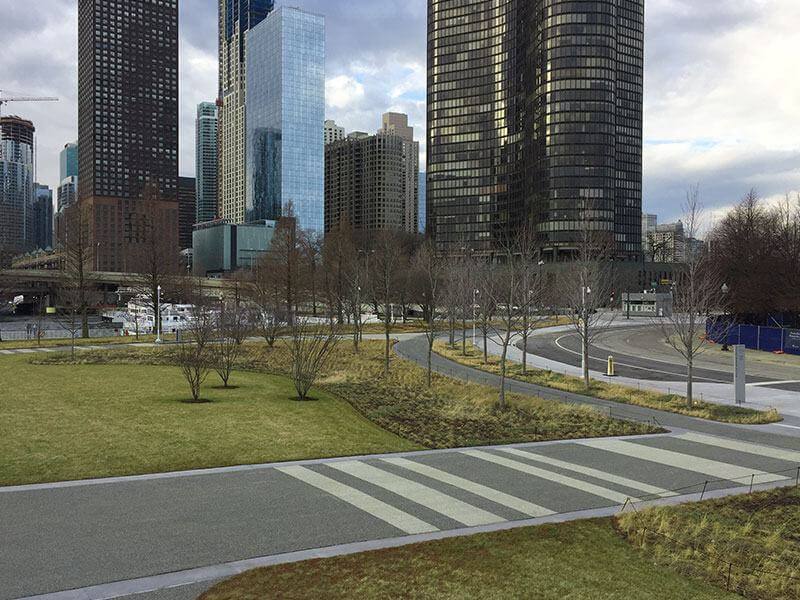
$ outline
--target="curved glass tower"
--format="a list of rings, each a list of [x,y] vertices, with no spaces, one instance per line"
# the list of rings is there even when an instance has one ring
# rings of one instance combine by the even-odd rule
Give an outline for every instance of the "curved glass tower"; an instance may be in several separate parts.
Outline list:
[[[441,247],[458,245],[489,253],[527,222],[538,232],[541,247],[548,259],[555,260],[571,254],[584,230],[607,233],[614,238],[618,258],[637,259],[641,254],[641,194],[644,0],[429,0],[429,86],[428,227]]]

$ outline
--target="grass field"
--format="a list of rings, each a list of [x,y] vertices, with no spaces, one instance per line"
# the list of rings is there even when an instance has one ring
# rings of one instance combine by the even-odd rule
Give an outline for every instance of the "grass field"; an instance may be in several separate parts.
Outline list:
[[[302,403],[289,400],[297,394],[289,381],[282,377],[256,373],[234,373],[234,390],[214,389],[219,379],[210,376],[203,395],[214,402],[195,406],[181,402],[190,396],[185,382],[176,367],[137,365],[32,365],[28,356],[0,357],[2,432],[0,439],[0,485],[7,485],[123,475],[321,457],[416,449],[418,445],[393,435],[359,415],[348,403],[322,391],[313,393],[317,401]]]
[[[335,351],[335,357],[323,372],[318,388],[346,400],[365,417],[385,429],[426,448],[440,448],[533,441],[651,433],[657,430],[647,425],[614,420],[590,408],[546,401],[526,396],[510,395],[508,410],[501,411],[496,408],[497,391],[484,386],[469,384],[436,375],[431,390],[425,384],[425,370],[392,354],[392,368],[388,377],[383,374],[383,342],[367,340],[361,344],[361,351],[355,354],[350,343],[342,341]],[[240,370],[287,376],[290,370],[290,358],[286,345],[279,343],[271,351],[262,344],[247,344],[245,354],[240,360]],[[158,363],[171,365],[173,350],[169,347],[156,349],[125,349],[112,352],[89,352],[80,354],[77,359],[83,363],[130,364]],[[70,360],[68,355],[51,356],[36,359],[45,363],[64,363]]]
[[[689,576],[700,577],[712,583],[738,591],[747,598],[758,600],[795,600],[800,598],[800,489],[790,488],[768,492],[741,496],[675,507],[662,507],[626,514],[618,519],[618,527],[635,547],[640,548],[646,558],[659,565]]]
[[[593,380],[590,390],[586,389],[582,379],[553,372],[529,368],[526,374],[522,374],[522,366],[515,362],[507,361],[507,376],[514,379],[558,390],[576,393],[624,404],[629,404],[721,422],[743,424],[764,424],[778,422],[783,420],[775,410],[764,412],[747,408],[696,401],[691,409],[687,406],[685,397],[672,394],[662,394],[647,390],[640,390]],[[496,374],[500,374],[500,357],[490,356],[487,364],[483,364],[483,353],[477,348],[468,343],[466,357],[462,353],[461,347],[452,348],[445,342],[436,342],[434,349],[439,354],[451,360],[477,369]]]
[[[610,520],[595,520],[543,526],[425,543],[401,548],[279,566],[249,572],[220,584],[201,596],[201,600],[253,600],[266,598],[299,599],[313,598],[374,600],[388,598],[442,599],[631,600],[725,600],[739,597],[708,584],[653,565],[651,561],[628,544],[615,532]]]
[[[64,339],[42,339],[41,341],[31,340],[8,340],[0,342],[0,350],[11,349],[16,349],[66,347],[71,346],[71,341],[68,337]],[[147,342],[151,343],[155,341],[155,335],[140,335],[138,341],[135,336],[120,337],[122,336],[95,338],[75,338],[75,347],[95,345],[120,344],[142,343]],[[166,340],[171,341],[175,339],[174,334],[166,334],[163,336]]]

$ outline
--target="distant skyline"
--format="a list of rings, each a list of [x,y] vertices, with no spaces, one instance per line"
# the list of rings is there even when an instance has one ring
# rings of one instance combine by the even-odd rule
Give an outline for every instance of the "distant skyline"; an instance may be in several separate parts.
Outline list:
[[[711,4],[690,0],[647,0],[644,211],[658,214],[661,222],[677,219],[687,186],[699,182],[704,204],[711,213],[721,213],[754,186],[766,198],[800,190],[800,81],[787,75],[800,71],[799,36],[800,4],[793,0],[720,0]],[[390,110],[408,113],[421,147],[421,170],[425,170],[426,0],[278,0],[327,16],[327,116],[349,130],[377,131],[382,113]],[[4,114],[16,114],[35,121],[38,140],[38,181],[55,189],[58,183],[59,151],[77,136],[77,2],[73,0],[40,0],[34,3],[0,0],[0,37],[5,40],[0,85],[3,89],[62,97],[60,104],[15,103],[4,107]],[[194,120],[197,103],[215,99],[217,86],[216,0],[181,0],[180,120],[180,174],[194,177]]]

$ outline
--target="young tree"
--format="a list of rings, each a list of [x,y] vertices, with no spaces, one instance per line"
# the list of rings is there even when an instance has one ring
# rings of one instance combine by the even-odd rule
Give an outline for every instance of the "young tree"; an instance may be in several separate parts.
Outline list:
[[[388,376],[390,368],[391,341],[393,304],[396,297],[396,280],[401,269],[407,267],[406,249],[401,234],[389,230],[385,230],[380,232],[375,236],[373,280],[373,291],[376,303],[382,307],[383,313],[382,319],[384,327],[385,346],[384,357],[384,374]]]
[[[202,284],[202,280],[193,278],[185,283],[184,297],[191,301],[192,307],[192,313],[185,332],[177,346],[176,360],[186,381],[189,386],[193,403],[204,402],[201,398],[201,387],[209,374],[214,362],[210,346],[214,337],[216,317],[205,294]]]
[[[309,392],[316,382],[320,374],[330,359],[339,341],[339,327],[334,323],[330,322],[326,331],[320,332],[318,324],[305,317],[296,317],[290,327],[290,336],[284,340],[290,355],[292,366],[291,377],[300,401],[307,401]]]
[[[284,312],[287,323],[291,326],[298,311],[299,304],[303,299],[302,294],[304,282],[302,259],[301,235],[291,202],[279,220],[272,241],[271,246],[266,255],[266,261],[274,270],[279,282],[284,306]]]
[[[305,281],[305,288],[308,292],[309,299],[312,305],[312,315],[317,318],[318,310],[318,300],[319,274],[322,257],[322,252],[323,242],[322,238],[318,233],[311,231],[305,231],[300,233],[300,244],[301,258],[304,263],[305,268],[303,269]]]
[[[419,248],[414,257],[413,268],[410,272],[413,278],[418,282],[419,298],[419,303],[423,311],[427,344],[427,386],[432,387],[432,358],[434,342],[438,334],[441,317],[441,294],[447,274],[447,261],[437,252],[434,244],[429,239]]]
[[[686,360],[687,384],[687,405],[691,408],[694,402],[693,397],[694,370],[697,357],[709,347],[705,334],[708,315],[719,308],[723,302],[723,283],[717,266],[706,251],[699,252],[687,252],[686,262],[678,279],[673,288],[673,309],[671,315],[656,321],[661,325],[666,341]],[[687,236],[696,238],[702,226],[702,210],[699,199],[699,190],[697,186],[692,186],[687,194],[684,223]]]
[[[475,287],[474,296],[477,301],[475,309],[477,318],[477,328],[480,332],[482,337],[483,364],[488,364],[488,339],[491,333],[492,323],[498,307],[495,301],[497,294],[495,287],[497,283],[496,273],[492,264],[487,260],[477,264],[475,270]]]
[[[573,327],[580,340],[584,386],[588,389],[591,385],[590,377],[589,352],[592,343],[612,325],[614,318],[614,313],[605,313],[601,310],[608,305],[615,289],[613,264],[614,242],[611,236],[590,230],[589,223],[584,223],[576,242],[576,247],[572,260],[564,265],[557,284],[560,302],[571,309],[576,318],[573,322]]]
[[[72,324],[75,310],[80,318],[80,333],[83,338],[89,338],[89,328],[88,311],[94,299],[96,290],[90,275],[94,258],[94,248],[90,240],[91,210],[87,206],[79,204],[68,208],[65,217],[63,251],[63,266],[60,274],[59,295],[63,301],[69,303],[69,307],[64,314],[69,314],[68,321]]]
[[[246,313],[240,301],[239,290],[237,285],[234,298],[222,301],[220,311],[217,317],[216,331],[217,335],[212,345],[212,353],[214,368],[222,381],[225,388],[229,388],[229,381],[237,360],[242,352],[242,348],[249,331],[249,326]]]
[[[286,325],[285,308],[282,292],[283,286],[283,279],[275,266],[272,255],[268,254],[256,263],[250,275],[249,284],[246,289],[252,308],[251,321],[257,328],[260,334],[265,340],[269,348],[273,348],[281,330]]]

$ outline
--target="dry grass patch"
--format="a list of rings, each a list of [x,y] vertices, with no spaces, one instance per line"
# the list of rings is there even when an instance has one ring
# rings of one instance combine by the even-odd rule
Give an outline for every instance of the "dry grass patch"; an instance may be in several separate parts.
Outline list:
[[[647,390],[639,390],[632,388],[593,380],[590,389],[586,389],[582,379],[550,371],[529,368],[526,374],[522,374],[522,365],[508,360],[507,367],[507,376],[517,380],[562,391],[579,394],[624,404],[628,404],[720,422],[743,424],[765,424],[779,422],[782,418],[775,409],[766,412],[740,407],[695,401],[693,408],[688,408],[685,397],[673,394],[664,394]],[[437,353],[455,362],[487,372],[500,375],[500,357],[490,355],[488,363],[484,364],[481,351],[470,344],[467,349],[467,356],[463,355],[460,347],[453,348],[445,342],[436,342],[434,349]]]

